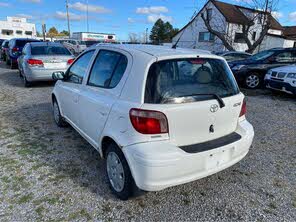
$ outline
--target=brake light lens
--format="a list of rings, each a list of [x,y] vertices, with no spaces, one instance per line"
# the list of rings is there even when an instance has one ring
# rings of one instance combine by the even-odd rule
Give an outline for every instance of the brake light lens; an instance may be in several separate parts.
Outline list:
[[[19,48],[15,47],[11,50],[14,52],[16,52],[20,49]]]
[[[71,65],[74,61],[74,59],[69,59],[67,62],[68,65]]]
[[[30,66],[43,66],[44,65],[42,60],[34,59],[28,59],[27,62]]]
[[[132,108],[129,113],[131,122],[135,130],[143,134],[163,134],[168,133],[168,124],[167,117],[161,112],[157,111],[147,110],[138,109]]]
[[[245,115],[247,111],[246,102],[244,99],[241,109],[241,111],[239,117],[241,117]]]

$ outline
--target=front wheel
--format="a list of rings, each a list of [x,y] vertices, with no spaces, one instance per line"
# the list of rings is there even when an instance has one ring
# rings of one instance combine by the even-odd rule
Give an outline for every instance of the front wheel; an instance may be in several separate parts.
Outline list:
[[[120,149],[115,143],[111,143],[107,149],[106,156],[106,169],[109,183],[112,190],[115,195],[122,200],[126,200],[130,197],[132,196],[133,192],[134,185],[134,181],[130,171],[130,169],[124,155]]]
[[[254,89],[259,88],[262,84],[262,80],[259,75],[258,73],[250,73],[246,76],[245,81],[245,86],[250,89]]]

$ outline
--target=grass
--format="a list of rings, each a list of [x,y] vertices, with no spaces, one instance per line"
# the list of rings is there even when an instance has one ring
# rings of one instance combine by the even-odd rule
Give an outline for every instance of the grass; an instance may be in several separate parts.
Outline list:
[[[78,211],[70,214],[69,216],[69,220],[77,220],[79,218],[84,218],[88,221],[92,220],[92,219],[91,215],[86,211],[88,210],[82,209]]]
[[[39,217],[40,217],[44,216],[41,214],[44,212],[45,208],[42,206],[40,206],[36,208],[35,211]]]
[[[24,204],[32,201],[33,199],[33,195],[34,194],[31,193],[27,194],[21,197],[17,202],[19,204]]]
[[[45,202],[51,205],[55,205],[56,203],[60,202],[59,198],[57,197],[45,197],[37,200],[35,200],[32,202],[36,205],[40,205],[41,203],[45,203]]]

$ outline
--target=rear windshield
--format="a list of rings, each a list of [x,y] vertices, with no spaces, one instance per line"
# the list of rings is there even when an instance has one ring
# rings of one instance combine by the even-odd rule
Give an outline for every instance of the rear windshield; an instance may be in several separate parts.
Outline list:
[[[145,103],[151,103],[155,104],[166,103],[178,103],[191,102],[208,99],[214,94],[223,97],[231,96],[239,93],[239,90],[232,74],[225,62],[219,59],[201,58],[192,58],[194,59],[189,59],[167,60],[154,63],[150,68],[147,79],[145,93]]]
[[[24,47],[26,43],[31,42],[40,42],[37,40],[16,40],[16,46],[19,47]]]
[[[71,55],[71,54],[66,48],[59,46],[32,46],[31,49],[31,54],[34,55]]]
[[[79,45],[86,45],[86,42],[84,41],[78,41]]]

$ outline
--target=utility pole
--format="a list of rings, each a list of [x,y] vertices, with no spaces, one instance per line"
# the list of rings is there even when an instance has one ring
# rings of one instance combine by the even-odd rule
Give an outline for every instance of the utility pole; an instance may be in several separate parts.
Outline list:
[[[69,15],[68,4],[68,0],[66,0],[66,5],[67,19],[68,25],[69,39],[71,34],[70,31],[70,24]]]
[[[89,11],[88,4],[88,0],[87,0],[86,5],[87,3],[87,11],[86,9],[87,17],[87,32],[89,32]]]
[[[146,28],[145,39],[147,45],[148,43],[148,28]]]
[[[45,43],[46,37],[45,38],[46,33],[46,24],[45,26],[44,21],[42,21],[42,30],[43,40]]]

